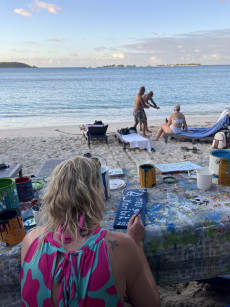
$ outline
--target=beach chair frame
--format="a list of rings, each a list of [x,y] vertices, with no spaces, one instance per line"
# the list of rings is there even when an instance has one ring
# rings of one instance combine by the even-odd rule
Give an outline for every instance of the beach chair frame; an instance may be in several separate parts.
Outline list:
[[[197,141],[203,141],[212,142],[214,137],[214,135],[206,137],[198,138],[186,136],[174,134],[165,133],[164,137],[165,143],[167,143],[169,138],[172,140],[173,139],[175,139],[181,141],[191,141],[193,145]]]
[[[105,141],[107,145],[108,143],[108,138],[106,134],[108,127],[108,125],[100,126],[96,125],[98,126],[90,126],[88,127],[88,131],[84,131],[83,135],[85,136],[86,140],[88,140],[88,145],[90,148],[90,142],[95,141]]]

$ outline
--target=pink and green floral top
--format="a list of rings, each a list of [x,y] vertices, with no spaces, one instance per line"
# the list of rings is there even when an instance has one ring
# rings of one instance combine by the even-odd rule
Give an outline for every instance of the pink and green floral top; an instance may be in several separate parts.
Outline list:
[[[123,306],[115,287],[110,260],[106,244],[104,238],[107,230],[97,227],[93,234],[83,245],[79,251],[75,252],[70,251],[68,252],[53,239],[53,232],[49,232],[44,241],[38,249],[39,238],[36,238],[31,245],[25,256],[20,275],[22,307],[28,306],[32,307],[39,306],[45,307],[52,306],[51,296],[51,292],[53,281],[60,283],[60,288],[58,298],[58,302],[59,306],[75,306],[112,307],[114,306],[119,307]],[[57,256],[61,252],[64,256],[57,265]]]

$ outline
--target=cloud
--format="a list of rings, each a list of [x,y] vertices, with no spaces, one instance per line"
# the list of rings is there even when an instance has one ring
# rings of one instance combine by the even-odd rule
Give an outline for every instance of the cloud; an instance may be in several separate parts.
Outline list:
[[[9,51],[15,53],[25,53],[25,50],[14,49],[10,49]],[[27,51],[28,51],[28,50],[27,49]]]
[[[106,50],[107,48],[103,46],[98,46],[100,47],[96,47],[95,50],[98,51]]]
[[[78,54],[74,53],[71,53],[70,56],[73,57],[78,57]]]
[[[209,59],[210,60],[215,59],[219,59],[220,58],[219,54],[211,54],[207,55],[208,54],[201,56],[205,59]]]
[[[25,41],[26,44],[33,45],[37,44],[37,42],[33,41]]]
[[[58,11],[63,10],[60,7],[54,4],[44,2],[36,0],[35,0],[33,5],[30,6],[33,11],[40,11],[40,9],[44,9],[48,11],[50,13],[54,14],[58,14]]]
[[[153,56],[151,57],[150,58],[151,62],[155,63],[153,64],[158,64],[162,62],[161,59],[156,58],[158,57]]]
[[[48,39],[47,41],[59,43],[64,41],[64,39],[58,39],[52,38],[54,39]]]
[[[130,52],[134,56],[141,54],[143,59],[145,54],[148,58],[161,59],[163,63],[179,63],[183,57],[189,61],[204,64],[226,64],[226,58],[229,54],[230,38],[230,29],[220,29],[222,30],[199,31],[179,34],[171,36],[165,36],[151,37],[137,40],[134,43],[121,46],[119,47],[125,49],[126,56]]]
[[[31,17],[32,15],[32,14],[24,9],[20,8],[18,9],[14,9],[14,13],[16,13],[25,17]]]
[[[123,53],[114,53],[112,56],[113,59],[124,59],[125,57]]]
[[[106,48],[108,47],[102,46],[98,46],[100,47],[96,47],[95,50],[99,52],[101,51],[108,50],[112,51],[116,51],[116,48],[112,47]]]

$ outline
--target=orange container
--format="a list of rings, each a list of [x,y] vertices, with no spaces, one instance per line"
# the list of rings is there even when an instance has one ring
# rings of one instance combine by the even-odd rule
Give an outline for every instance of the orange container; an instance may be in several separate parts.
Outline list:
[[[25,235],[25,231],[19,209],[13,208],[15,209],[7,209],[0,212],[0,241],[2,241],[8,244],[9,245],[14,245],[20,243],[23,239]]]
[[[221,160],[220,158],[219,173],[218,184],[223,185],[230,186],[230,159],[226,159],[222,158]]]
[[[153,165],[149,164],[143,164],[139,166],[139,169],[140,185],[143,187],[149,188],[155,186],[156,184],[156,175],[155,168]]]

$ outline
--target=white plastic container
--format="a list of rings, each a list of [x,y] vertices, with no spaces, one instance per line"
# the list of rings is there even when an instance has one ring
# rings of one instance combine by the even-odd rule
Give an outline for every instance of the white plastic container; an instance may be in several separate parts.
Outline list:
[[[205,190],[209,190],[211,188],[212,180],[213,171],[208,168],[200,168],[202,169],[197,169],[197,185],[198,189]]]
[[[105,198],[106,200],[110,198],[110,192],[109,177],[109,170],[107,166],[106,165],[102,165],[101,168],[101,172],[104,186],[105,190]]]

